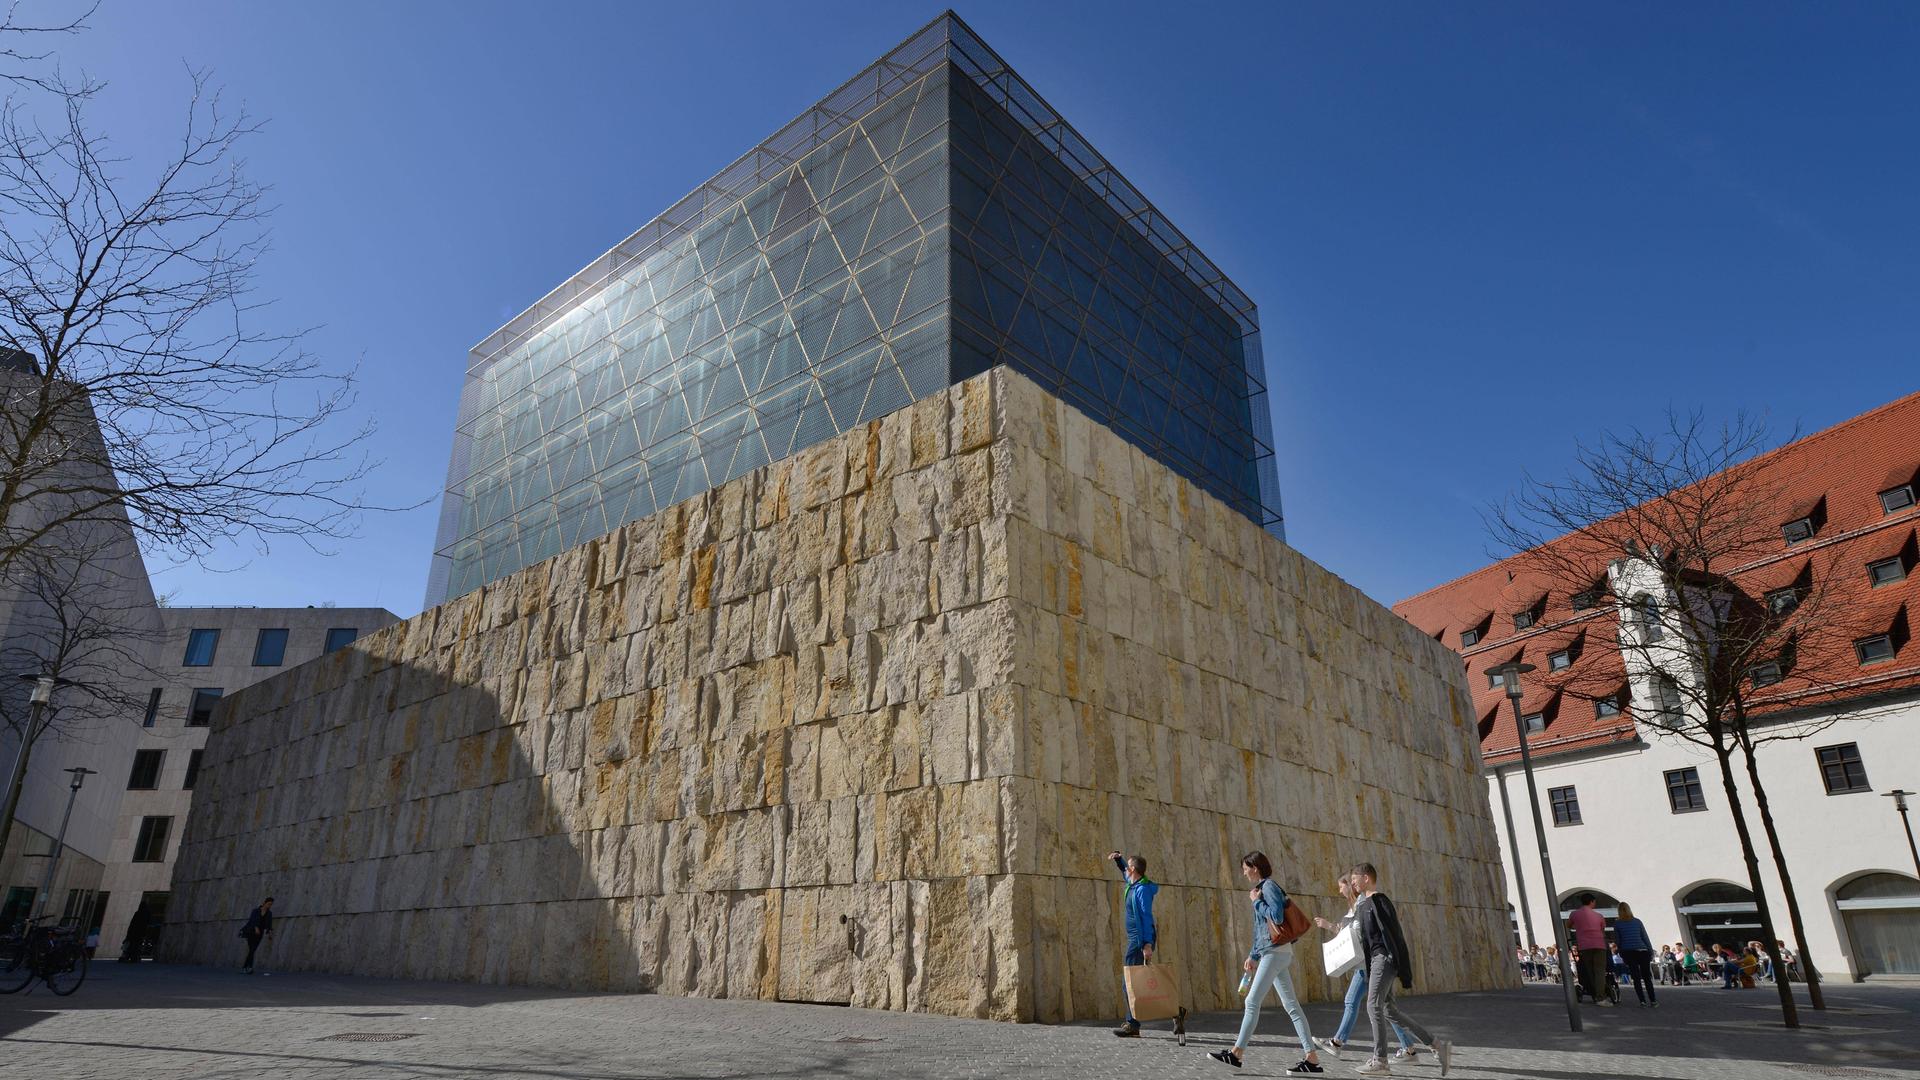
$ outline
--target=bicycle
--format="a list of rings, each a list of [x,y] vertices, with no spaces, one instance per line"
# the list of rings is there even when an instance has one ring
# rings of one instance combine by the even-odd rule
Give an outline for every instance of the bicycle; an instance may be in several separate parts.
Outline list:
[[[22,921],[0,938],[0,993],[14,993],[27,988],[37,978],[43,980],[54,995],[65,996],[73,994],[85,980],[89,962],[76,922],[70,921],[50,926],[37,926],[49,916],[37,916]]]

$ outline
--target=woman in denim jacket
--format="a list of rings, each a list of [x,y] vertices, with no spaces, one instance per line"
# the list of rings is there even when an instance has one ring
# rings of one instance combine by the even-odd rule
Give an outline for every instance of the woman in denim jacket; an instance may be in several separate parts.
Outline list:
[[[1292,1075],[1323,1073],[1305,1013],[1298,1002],[1291,977],[1292,943],[1276,947],[1271,944],[1271,927],[1283,922],[1288,897],[1272,879],[1272,865],[1263,853],[1255,851],[1242,858],[1242,873],[1253,886],[1249,893],[1253,906],[1253,931],[1250,951],[1243,966],[1252,975],[1239,1034],[1232,1049],[1212,1052],[1208,1056],[1236,1068],[1243,1066],[1245,1051],[1257,1027],[1262,1005],[1270,987],[1276,991],[1292,1022],[1306,1056],[1285,1072]]]

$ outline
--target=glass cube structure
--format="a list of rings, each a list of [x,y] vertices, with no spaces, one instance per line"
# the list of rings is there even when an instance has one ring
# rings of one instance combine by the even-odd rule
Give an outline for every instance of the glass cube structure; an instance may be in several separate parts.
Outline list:
[[[434,605],[847,430],[1001,363],[1012,366],[1271,531],[1283,536],[1255,305],[955,15],[945,13],[471,350],[426,600]]]

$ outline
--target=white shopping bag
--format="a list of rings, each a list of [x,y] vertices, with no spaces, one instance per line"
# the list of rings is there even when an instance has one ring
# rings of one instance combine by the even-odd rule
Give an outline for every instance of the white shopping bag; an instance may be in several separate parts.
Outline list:
[[[1339,977],[1358,967],[1362,959],[1359,928],[1356,922],[1329,936],[1323,943],[1323,963],[1326,974],[1330,977]]]

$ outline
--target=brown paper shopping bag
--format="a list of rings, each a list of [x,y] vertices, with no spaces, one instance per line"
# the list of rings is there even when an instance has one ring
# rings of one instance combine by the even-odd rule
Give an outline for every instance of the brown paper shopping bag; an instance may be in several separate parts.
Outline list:
[[[1170,965],[1152,965],[1125,966],[1124,971],[1125,986],[1131,1011],[1136,1020],[1141,1022],[1174,1018],[1180,1009],[1176,970]]]

